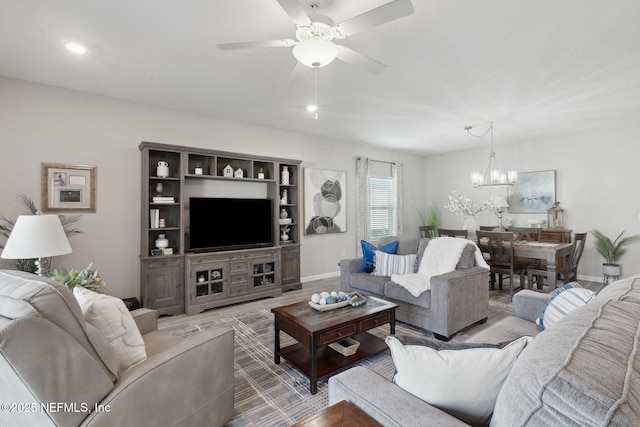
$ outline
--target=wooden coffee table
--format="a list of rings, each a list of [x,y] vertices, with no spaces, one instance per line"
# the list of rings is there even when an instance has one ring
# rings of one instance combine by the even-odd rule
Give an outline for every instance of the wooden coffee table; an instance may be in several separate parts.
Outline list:
[[[335,427],[339,426],[360,427],[375,427],[380,425],[363,411],[359,408],[349,402],[341,401],[295,424],[291,427]]]
[[[395,314],[396,304],[374,297],[368,297],[367,303],[358,307],[348,306],[329,311],[318,311],[310,307],[306,301],[275,308],[271,310],[274,315],[274,363],[279,364],[282,356],[292,365],[310,380],[310,392],[314,395],[317,391],[317,382],[387,350],[384,340],[365,332],[388,323],[390,327],[390,334],[395,334]],[[327,346],[332,343],[346,338],[352,338],[360,343],[357,352],[350,356],[344,356]],[[280,348],[280,330],[299,342],[284,348]]]

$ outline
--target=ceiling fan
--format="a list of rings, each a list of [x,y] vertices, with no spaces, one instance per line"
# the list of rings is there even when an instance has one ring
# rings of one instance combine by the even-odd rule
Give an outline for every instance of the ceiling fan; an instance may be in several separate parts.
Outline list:
[[[351,18],[336,25],[329,17],[322,15],[307,15],[303,6],[298,0],[276,0],[294,22],[296,27],[295,39],[288,39],[216,44],[220,50],[229,50],[268,47],[293,47],[292,52],[298,61],[289,81],[300,81],[310,69],[322,67],[330,63],[336,58],[349,64],[357,66],[373,74],[379,74],[386,68],[385,64],[357,52],[341,44],[334,43],[334,40],[344,39],[350,36],[366,30],[410,15],[414,12],[413,6],[410,0],[395,0]],[[314,11],[322,6],[323,0],[304,0]]]

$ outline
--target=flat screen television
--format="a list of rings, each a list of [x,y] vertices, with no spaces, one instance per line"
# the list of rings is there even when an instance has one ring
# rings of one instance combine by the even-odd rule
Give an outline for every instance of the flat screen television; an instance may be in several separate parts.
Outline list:
[[[204,252],[267,247],[273,246],[273,208],[271,199],[217,198],[191,197],[190,201],[189,214],[189,246],[191,252]]]

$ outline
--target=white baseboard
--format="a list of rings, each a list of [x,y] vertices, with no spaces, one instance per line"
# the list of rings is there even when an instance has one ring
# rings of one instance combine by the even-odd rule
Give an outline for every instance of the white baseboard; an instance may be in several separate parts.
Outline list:
[[[317,280],[326,279],[340,276],[340,271],[336,271],[334,272],[325,273],[321,274],[312,276],[302,277],[300,282],[304,283]]]
[[[601,276],[594,276],[578,275],[577,277],[578,281],[582,280],[589,281],[597,282],[601,282],[603,281],[603,277]]]

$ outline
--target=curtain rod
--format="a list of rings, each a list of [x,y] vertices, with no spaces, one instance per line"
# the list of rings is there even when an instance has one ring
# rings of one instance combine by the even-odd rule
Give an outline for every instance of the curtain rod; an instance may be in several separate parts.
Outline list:
[[[357,160],[366,159],[367,159],[372,162],[376,162],[381,163],[393,165],[398,164],[398,162],[392,161],[383,161],[379,160],[371,159],[367,157],[358,157]]]

